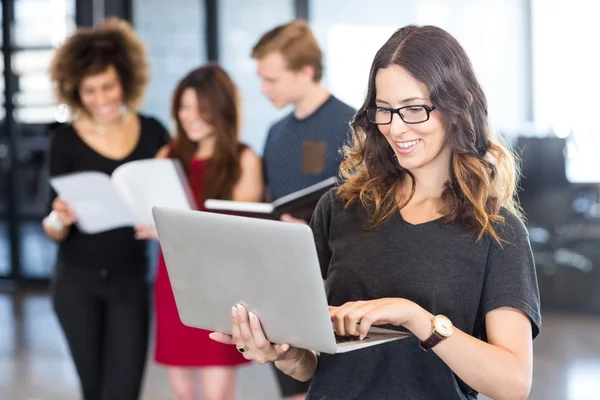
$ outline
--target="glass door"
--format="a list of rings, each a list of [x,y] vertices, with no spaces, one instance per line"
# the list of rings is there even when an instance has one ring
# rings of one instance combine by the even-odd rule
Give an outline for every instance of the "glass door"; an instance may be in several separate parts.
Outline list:
[[[48,279],[55,261],[56,245],[44,235],[41,222],[48,211],[50,192],[48,182],[47,157],[52,128],[66,119],[65,109],[56,103],[48,73],[49,65],[55,50],[75,27],[75,0],[3,0],[12,1],[10,39],[6,46],[2,46],[3,52],[8,52],[10,59],[10,70],[2,73],[10,75],[13,82],[8,98],[3,103],[5,111],[9,105],[13,119],[10,132],[3,132],[0,138],[0,165],[5,164],[0,171],[3,186],[0,197],[0,276],[8,269],[7,275],[28,280]],[[5,261],[12,251],[18,254],[18,267]],[[12,150],[11,161],[2,163],[3,148],[7,151]],[[7,182],[6,177],[11,175],[16,182],[12,189],[6,188]],[[16,204],[7,201],[11,191],[15,191]],[[2,147],[3,140],[14,145]]]

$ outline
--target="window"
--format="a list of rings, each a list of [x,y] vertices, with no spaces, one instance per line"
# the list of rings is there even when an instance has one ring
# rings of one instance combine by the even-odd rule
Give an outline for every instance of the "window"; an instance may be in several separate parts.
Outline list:
[[[195,0],[157,1],[133,0],[133,22],[137,33],[146,44],[149,58],[151,79],[147,88],[143,110],[150,115],[156,117],[168,127],[171,120],[170,111],[172,96],[178,82],[190,71],[206,61],[205,55],[203,30],[205,22],[204,9],[202,2]]]
[[[256,72],[256,61],[250,57],[252,47],[264,33],[278,25],[288,22],[294,18],[293,2],[289,0],[281,1],[257,0],[253,1],[239,0],[224,0],[219,3],[219,33],[220,47],[219,52],[221,64],[230,75],[238,88],[242,99],[242,140],[261,155],[270,124],[292,110],[277,110],[260,91],[260,80]]]
[[[597,163],[600,156],[600,129],[596,117],[600,102],[597,95],[600,91],[600,47],[591,44],[590,39],[600,37],[600,27],[597,23],[597,17],[600,13],[600,3],[587,0],[573,0],[566,2],[539,0],[532,0],[533,68],[533,81],[534,115],[536,126],[542,131],[550,132],[558,137],[567,138],[566,167],[567,178],[572,182],[600,182],[600,168]]]
[[[409,24],[431,24],[446,29],[461,42],[471,59],[479,79],[487,95],[492,123],[498,131],[511,135],[518,131],[529,119],[528,111],[530,106],[527,94],[529,85],[527,81],[527,55],[528,47],[524,41],[526,37],[526,0],[456,0],[451,2],[442,0],[373,0],[367,3],[361,0],[313,0],[311,4],[311,24],[325,53],[325,83],[334,94],[355,107],[360,106],[364,99],[370,65],[376,52],[395,30]]]

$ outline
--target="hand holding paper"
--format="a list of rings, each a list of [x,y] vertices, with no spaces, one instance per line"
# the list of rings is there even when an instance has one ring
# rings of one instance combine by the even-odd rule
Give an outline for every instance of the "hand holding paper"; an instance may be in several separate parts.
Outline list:
[[[60,223],[64,226],[70,226],[76,222],[77,218],[73,211],[70,207],[62,198],[58,197],[53,201],[52,205],[52,209],[55,214],[58,218]]]
[[[156,229],[154,226],[144,225],[137,225],[134,227],[135,233],[135,238],[139,240],[144,240],[151,239],[158,240],[158,234]]]
[[[78,227],[84,233],[93,234],[117,228],[139,225],[154,226],[152,207],[156,205],[183,209],[193,209],[194,205],[185,177],[178,161],[170,159],[152,159],[131,162],[122,165],[115,170],[111,177],[101,172],[89,171],[74,173],[51,178],[51,185],[72,210]]]

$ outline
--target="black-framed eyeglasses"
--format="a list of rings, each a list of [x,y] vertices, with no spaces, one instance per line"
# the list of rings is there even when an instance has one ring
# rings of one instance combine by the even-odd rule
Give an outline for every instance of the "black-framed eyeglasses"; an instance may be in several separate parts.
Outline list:
[[[369,121],[370,122],[377,125],[386,125],[391,123],[394,114],[398,114],[401,119],[407,124],[416,124],[425,122],[429,120],[430,114],[435,108],[435,106],[419,105],[410,105],[395,109],[384,107],[368,107],[365,112]]]

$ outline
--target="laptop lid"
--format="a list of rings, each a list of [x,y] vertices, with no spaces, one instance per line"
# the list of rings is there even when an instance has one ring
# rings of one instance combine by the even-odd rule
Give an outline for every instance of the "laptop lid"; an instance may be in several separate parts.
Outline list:
[[[288,343],[298,347],[330,353],[337,352],[312,231],[306,225],[204,212],[158,207],[154,207],[153,212],[161,246],[181,321],[187,326],[231,334],[231,307],[240,302],[259,316],[267,338],[274,343]]]

